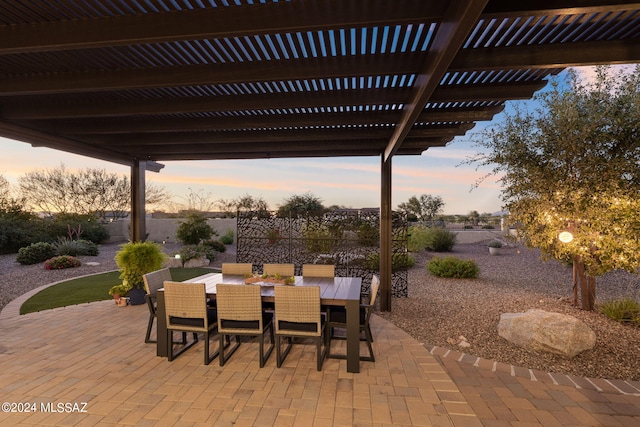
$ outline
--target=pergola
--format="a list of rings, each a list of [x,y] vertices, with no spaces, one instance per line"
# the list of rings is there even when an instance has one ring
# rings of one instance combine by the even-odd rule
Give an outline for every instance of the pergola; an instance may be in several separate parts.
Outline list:
[[[0,136],[131,166],[132,176],[132,238],[144,237],[144,187],[146,170],[159,171],[163,161],[308,157],[379,156],[381,160],[381,309],[391,309],[391,166],[394,155],[418,155],[432,146],[442,146],[473,127],[476,121],[491,120],[507,100],[527,99],[546,84],[546,78],[568,66],[640,62],[640,3],[610,0],[449,0],[28,0],[0,2]]]

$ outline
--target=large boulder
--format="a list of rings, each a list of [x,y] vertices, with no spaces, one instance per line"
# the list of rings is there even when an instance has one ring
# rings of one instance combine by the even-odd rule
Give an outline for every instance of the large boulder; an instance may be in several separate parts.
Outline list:
[[[596,335],[585,323],[572,316],[535,309],[531,309],[524,313],[506,313],[501,315],[497,333],[502,337],[515,344],[528,349],[549,352],[571,358],[583,351],[594,348],[596,340]]]

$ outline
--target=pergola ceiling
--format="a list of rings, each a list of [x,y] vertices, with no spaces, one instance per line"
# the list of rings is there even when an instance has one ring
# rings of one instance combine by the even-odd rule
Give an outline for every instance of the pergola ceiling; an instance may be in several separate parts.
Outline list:
[[[545,85],[547,77],[568,66],[640,62],[640,3],[618,1],[484,0],[435,1],[411,0],[27,0],[0,2],[0,136],[125,164],[140,160],[156,161],[296,157],[418,155],[429,147],[442,146],[472,128],[477,121],[489,120],[504,107],[505,100],[526,99]]]

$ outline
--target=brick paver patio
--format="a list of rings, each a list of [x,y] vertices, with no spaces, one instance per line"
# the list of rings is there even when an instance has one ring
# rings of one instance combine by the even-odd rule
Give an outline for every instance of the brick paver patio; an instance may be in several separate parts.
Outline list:
[[[0,318],[0,402],[16,403],[13,408],[32,412],[0,412],[0,425],[54,425],[67,426],[100,425],[259,426],[394,425],[455,426],[600,425],[623,426],[640,425],[640,385],[636,382],[608,382],[538,374],[533,377],[529,371],[481,360],[462,354],[424,346],[393,325],[374,315],[372,322],[376,363],[361,362],[361,374],[347,374],[344,360],[328,359],[319,373],[315,368],[315,346],[296,345],[282,367],[278,370],[273,354],[263,369],[258,368],[257,344],[246,342],[222,369],[216,359],[209,367],[202,364],[203,344],[199,344],[172,362],[155,356],[155,345],[143,343],[148,315],[146,306],[117,307],[110,301],[80,305],[21,316],[16,311],[17,300],[5,308]]]

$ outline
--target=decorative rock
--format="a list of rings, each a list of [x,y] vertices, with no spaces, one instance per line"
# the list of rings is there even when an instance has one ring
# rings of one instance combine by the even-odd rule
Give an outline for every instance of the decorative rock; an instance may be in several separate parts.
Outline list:
[[[572,358],[581,352],[593,348],[596,340],[596,335],[585,323],[571,316],[535,309],[531,309],[524,313],[506,313],[501,315],[498,327],[498,335],[519,346],[533,350],[551,352],[568,358]]]
[[[101,264],[98,262],[86,262],[85,265],[90,266],[98,266]]]

